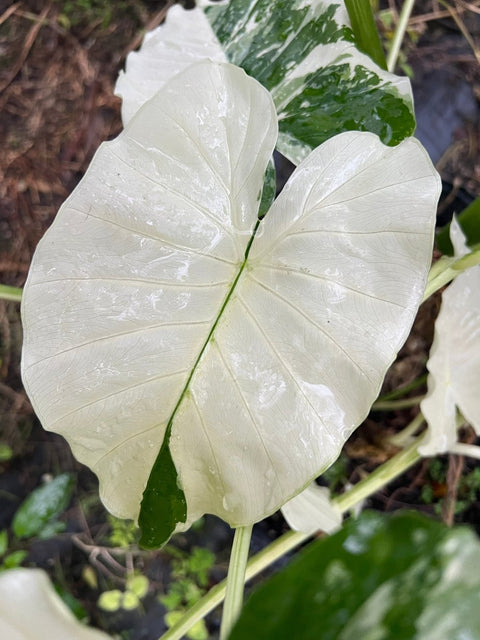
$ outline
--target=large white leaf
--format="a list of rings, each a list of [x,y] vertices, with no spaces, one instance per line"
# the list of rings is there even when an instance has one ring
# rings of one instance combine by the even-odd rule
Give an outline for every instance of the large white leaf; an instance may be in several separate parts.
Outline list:
[[[411,138],[395,148],[386,147],[373,134],[353,132],[335,137],[314,151],[297,169],[256,232],[256,217],[264,171],[276,140],[275,108],[267,91],[236,67],[204,62],[181,73],[140,110],[120,137],[100,148],[88,172],[37,249],[23,297],[24,338],[23,373],[26,388],[45,427],[65,435],[76,456],[99,475],[102,500],[117,516],[136,518],[152,465],[163,442],[173,457],[175,478],[169,480],[185,494],[188,511],[186,524],[208,511],[236,526],[260,520],[298,493],[336,458],[347,437],[366,415],[391,361],[407,336],[422,295],[429,264],[439,179],[421,145]],[[155,470],[157,494],[163,490]]]
[[[99,631],[84,626],[76,619],[57,594],[51,584],[45,572],[38,569],[26,569],[20,568],[0,573],[0,639],[5,640],[108,640],[109,636]]]
[[[115,93],[122,98],[122,119],[125,126],[138,109],[174,76],[194,63],[209,59],[220,62],[226,62],[226,58],[203,10],[197,8],[187,11],[180,5],[175,5],[169,9],[165,22],[155,30],[146,33],[141,49],[130,53],[127,58],[125,72],[121,71],[115,87]]]
[[[434,455],[447,452],[457,441],[457,426],[456,417],[457,407],[480,436],[480,279],[480,266],[474,266],[458,276],[443,293],[441,309],[435,323],[435,334],[427,366],[429,371],[428,382],[428,393],[421,403],[421,410],[429,426],[425,442],[418,450],[424,455]],[[450,233],[456,256],[460,257],[470,253],[461,229],[455,218],[451,225]]]

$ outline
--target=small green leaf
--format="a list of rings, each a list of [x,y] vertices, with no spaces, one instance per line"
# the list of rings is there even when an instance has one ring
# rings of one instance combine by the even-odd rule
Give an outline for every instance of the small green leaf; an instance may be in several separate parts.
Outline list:
[[[478,596],[480,585],[480,542],[473,532],[463,526],[451,529],[443,524],[413,512],[388,516],[367,511],[357,520],[350,520],[341,531],[327,539],[317,541],[308,546],[293,563],[258,589],[247,602],[237,624],[228,640],[271,640],[281,638],[336,640],[458,640],[465,638],[476,640],[480,639],[480,612]]]
[[[5,557],[3,561],[3,567],[6,569],[13,569],[19,567],[24,560],[28,554],[25,550],[19,550],[14,552],[13,552]]]
[[[37,535],[44,530],[47,524],[62,513],[68,505],[73,491],[74,479],[71,474],[65,473],[58,476],[49,482],[31,492],[21,505],[14,516],[12,526],[15,536],[19,538],[25,538]]]
[[[0,532],[0,556],[4,555],[8,548],[8,533],[6,529],[5,529],[1,531]]]
[[[172,588],[169,593],[159,598],[160,601],[168,611],[174,611],[177,607],[181,606],[183,599],[183,594],[177,589]]]
[[[113,612],[119,610],[122,606],[123,599],[124,595],[120,590],[110,590],[102,593],[99,598],[97,603],[99,608],[103,609],[104,611]]]
[[[140,601],[136,594],[130,591],[126,591],[123,596],[122,602],[121,603],[121,607],[126,610],[130,611],[135,609],[140,605]]]
[[[183,615],[183,611],[177,610],[174,610],[167,612],[164,617],[166,625],[169,628],[176,624],[182,617]]]
[[[191,640],[208,640],[209,635],[204,620],[200,619],[193,625],[187,633],[187,637]]]
[[[127,580],[127,589],[132,592],[140,599],[146,596],[148,592],[149,584],[148,580],[145,576],[141,575],[132,575]]]

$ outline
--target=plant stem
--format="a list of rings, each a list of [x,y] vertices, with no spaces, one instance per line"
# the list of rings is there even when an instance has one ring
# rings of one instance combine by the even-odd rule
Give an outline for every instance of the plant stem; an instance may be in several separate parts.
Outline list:
[[[405,446],[409,442],[416,432],[420,427],[424,421],[424,417],[421,413],[417,413],[419,414],[410,422],[410,424],[401,431],[388,439],[390,443],[396,446]]]
[[[249,549],[253,525],[248,525],[235,529],[234,537],[229,566],[226,585],[226,592],[220,632],[220,640],[227,640],[228,637],[237,619],[240,614],[243,602],[243,596],[245,581],[245,575]]]
[[[390,392],[385,393],[378,398],[377,401],[387,401],[397,399],[403,396],[407,393],[417,388],[427,381],[427,374],[423,374],[411,382],[401,387]]]
[[[480,459],[480,446],[470,444],[462,443],[456,443],[448,450],[452,453],[459,455]]]
[[[423,395],[410,398],[394,400],[379,400],[375,402],[372,406],[372,410],[388,410],[401,409],[413,407],[418,405],[424,397]]]
[[[476,247],[471,252],[459,258],[443,256],[442,258],[433,264],[429,272],[427,284],[422,301],[423,302],[437,291],[459,275],[464,271],[476,265],[480,264],[480,248]]]
[[[388,71],[393,72],[397,62],[400,50],[407,28],[409,19],[414,5],[414,0],[406,0],[402,8],[391,46],[387,56],[387,67]]]
[[[20,302],[22,295],[22,289],[15,287],[4,285],[0,285],[0,299],[11,301]]]
[[[387,69],[385,57],[381,42],[379,37],[371,7],[370,0],[345,0],[345,5],[349,16],[352,29],[357,47],[363,52],[367,54],[371,59],[383,69]]]
[[[352,489],[331,501],[344,513],[347,512],[360,502],[374,493],[389,482],[403,473],[422,457],[417,450],[423,439],[422,435],[407,447],[377,469],[369,476],[355,485]],[[245,582],[250,580],[283,556],[308,540],[312,536],[300,532],[290,531],[280,537],[260,552],[251,558],[247,565],[245,575]],[[185,614],[181,620],[173,626],[162,636],[161,640],[180,640],[192,626],[221,603],[225,595],[227,581],[224,580],[213,588]]]

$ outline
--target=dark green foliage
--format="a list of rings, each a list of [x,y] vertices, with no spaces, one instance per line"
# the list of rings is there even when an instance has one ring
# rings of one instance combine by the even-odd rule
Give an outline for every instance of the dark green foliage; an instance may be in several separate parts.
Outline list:
[[[310,544],[289,567],[272,578],[252,595],[231,635],[229,640],[275,640],[291,638],[302,640],[430,640],[469,638],[473,640],[480,638],[480,542],[468,528],[451,529],[436,521],[412,512],[405,512],[389,516],[367,511],[357,520],[350,520],[336,535]]]
[[[21,539],[36,536],[46,538],[54,535],[64,528],[63,523],[56,521],[57,517],[65,510],[70,501],[74,486],[74,480],[72,475],[68,473],[63,473],[31,492],[18,509],[13,519],[12,528],[16,537]]]

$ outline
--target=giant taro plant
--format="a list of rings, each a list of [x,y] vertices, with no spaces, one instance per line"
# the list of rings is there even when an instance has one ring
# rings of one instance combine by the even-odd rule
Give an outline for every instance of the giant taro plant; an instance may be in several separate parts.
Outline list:
[[[339,524],[334,515],[318,516],[326,502],[312,497],[311,482],[334,462],[347,438],[364,419],[378,393],[386,371],[407,336],[423,294],[430,263],[439,179],[423,147],[412,137],[414,124],[409,83],[385,72],[357,49],[343,4],[232,1],[226,4],[187,12],[175,6],[162,26],[129,61],[116,89],[124,98],[125,129],[116,140],[101,145],[84,177],[37,248],[21,304],[25,333],[22,367],[25,386],[43,426],[66,436],[75,455],[99,476],[101,500],[117,517],[138,519],[144,547],[157,547],[205,513],[214,513],[236,528],[247,527],[284,506],[288,521],[312,529],[311,518],[301,512],[316,507],[314,527]],[[272,157],[275,147],[298,166],[272,205]]]

